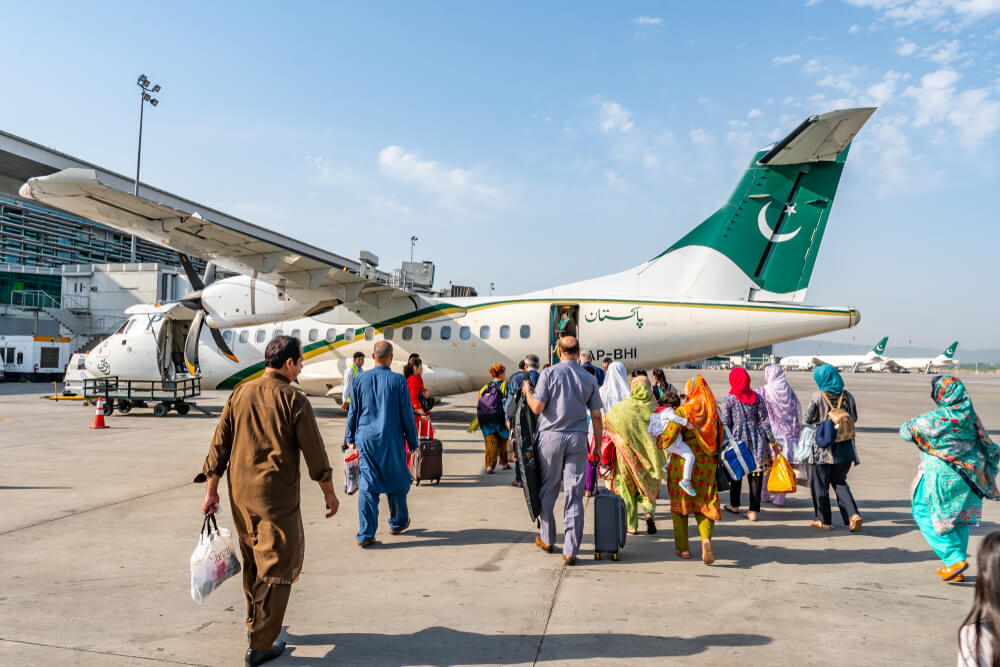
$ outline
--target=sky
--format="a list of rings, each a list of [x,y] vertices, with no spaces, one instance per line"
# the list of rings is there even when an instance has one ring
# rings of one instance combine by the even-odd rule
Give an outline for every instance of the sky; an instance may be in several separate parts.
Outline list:
[[[1000,170],[1000,0],[800,0],[767,2],[499,3],[384,2],[380,3],[85,3],[0,3],[8,27],[0,46],[0,129],[125,174],[134,174],[140,73],[162,86],[159,107],[145,109],[142,181],[348,257],[369,249],[388,271],[409,259],[411,236],[418,236],[414,259],[436,262],[436,286],[473,285],[483,294],[515,294],[623,270],[656,256],[723,204],[756,150],[784,136],[808,116],[843,107],[879,106],[853,144],[805,302],[861,308],[864,320],[856,329],[824,335],[827,340],[873,344],[884,335],[901,344],[942,348],[957,337],[967,349],[1000,346],[996,290],[1000,240],[994,195]]]

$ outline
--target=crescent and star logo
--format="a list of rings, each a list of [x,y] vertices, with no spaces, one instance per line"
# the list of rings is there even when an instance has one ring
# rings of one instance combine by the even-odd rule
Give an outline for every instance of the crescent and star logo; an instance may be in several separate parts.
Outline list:
[[[765,238],[774,243],[780,243],[789,241],[796,237],[801,230],[801,227],[797,228],[792,232],[777,234],[771,228],[766,219],[766,212],[771,202],[769,200],[761,209],[758,216],[758,224],[760,232]],[[785,215],[790,216],[796,212],[796,204],[789,204],[785,206]]]

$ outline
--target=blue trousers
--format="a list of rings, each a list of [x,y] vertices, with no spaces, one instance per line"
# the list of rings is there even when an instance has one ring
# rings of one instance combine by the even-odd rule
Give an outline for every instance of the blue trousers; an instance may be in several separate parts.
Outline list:
[[[368,491],[359,491],[358,501],[360,528],[356,538],[360,542],[375,538],[378,523],[379,503],[379,494]],[[391,530],[400,530],[407,526],[409,519],[407,503],[407,490],[394,493],[387,494],[390,514],[388,523]]]
[[[949,533],[942,535],[936,535],[930,515],[929,507],[925,500],[923,485],[925,480],[921,479],[913,495],[912,506],[914,518],[926,541],[947,567],[967,559],[968,544],[970,536],[970,526],[955,526]]]

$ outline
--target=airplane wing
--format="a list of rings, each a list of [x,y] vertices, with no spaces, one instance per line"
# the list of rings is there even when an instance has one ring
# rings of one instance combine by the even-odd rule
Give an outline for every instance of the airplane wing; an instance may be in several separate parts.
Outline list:
[[[20,195],[137,236],[153,243],[166,245],[179,252],[201,258],[231,272],[247,275],[276,285],[325,290],[345,304],[362,299],[379,307],[391,298],[411,296],[409,291],[392,285],[389,275],[340,256],[252,224],[209,209],[195,210],[195,204],[143,186],[143,190],[165,203],[132,194],[132,183],[122,178],[93,169],[70,168],[46,176],[29,179],[19,190]]]

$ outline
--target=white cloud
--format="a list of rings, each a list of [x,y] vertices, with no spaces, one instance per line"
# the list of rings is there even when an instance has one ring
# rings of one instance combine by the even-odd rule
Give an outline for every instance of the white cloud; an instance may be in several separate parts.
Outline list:
[[[786,56],[779,56],[772,58],[772,64],[776,66],[780,66],[792,63],[797,61],[801,58],[800,54],[793,54]]]
[[[902,56],[909,56],[914,54],[917,50],[917,45],[901,37],[897,42],[896,53]]]
[[[386,195],[371,195],[368,197],[369,209],[373,214],[380,215],[391,215],[408,214],[412,212],[411,208],[405,205],[398,203],[393,197]]]
[[[942,69],[922,77],[919,86],[910,86],[904,92],[904,96],[914,99],[917,108],[912,122],[915,127],[924,127],[939,123],[948,122],[957,132],[960,143],[968,150],[980,148],[982,144],[1000,130],[1000,102],[991,98],[989,89],[981,88],[959,91],[956,86],[962,77],[952,69]]]
[[[631,111],[616,102],[612,102],[602,101],[599,123],[601,130],[605,133],[609,133],[613,131],[628,132],[634,128]]]
[[[921,22],[933,22],[947,21],[952,14],[964,22],[1000,13],[1000,0],[846,0],[849,4],[872,9],[879,13],[882,19],[901,25],[908,25]]]
[[[917,107],[913,122],[913,126],[920,127],[943,120],[948,114],[955,92],[955,86],[961,77],[958,73],[950,69],[944,69],[922,76],[919,87],[911,86],[904,91],[904,96],[911,98],[916,102]]]
[[[883,80],[868,87],[865,91],[866,95],[870,98],[870,103],[874,106],[880,107],[893,98],[896,88],[898,82],[909,77],[891,70],[883,76]]]
[[[959,51],[960,43],[957,39],[952,41],[940,42],[926,49],[927,57],[934,62],[940,65],[948,65],[963,55]]]
[[[715,138],[700,127],[689,131],[689,136],[692,142],[698,145],[706,146],[714,144]]]
[[[658,17],[641,16],[636,18],[632,19],[632,22],[641,25],[660,25],[663,23],[662,18]]]
[[[814,6],[820,4],[822,0],[807,0],[805,4],[806,7]]]
[[[802,71],[807,74],[816,74],[822,72],[824,68],[820,64],[818,60],[814,59],[809,59],[803,66]]]
[[[504,192],[500,188],[480,182],[472,171],[458,168],[447,168],[433,161],[422,160],[414,153],[408,152],[401,146],[387,146],[379,152],[378,165],[381,172],[390,179],[416,186],[426,193],[450,202],[465,197],[472,197],[487,201],[499,201],[505,198]]]
[[[763,115],[763,112],[759,109],[754,108],[748,111],[747,117],[751,119],[759,117]]]
[[[357,184],[361,180],[359,174],[350,168],[340,167],[333,164],[323,156],[306,156],[305,161],[314,168],[314,180],[325,185],[340,186],[352,186]]]
[[[855,24],[853,24],[849,27],[848,32],[851,34],[855,34],[859,33],[861,29],[859,25]]]

